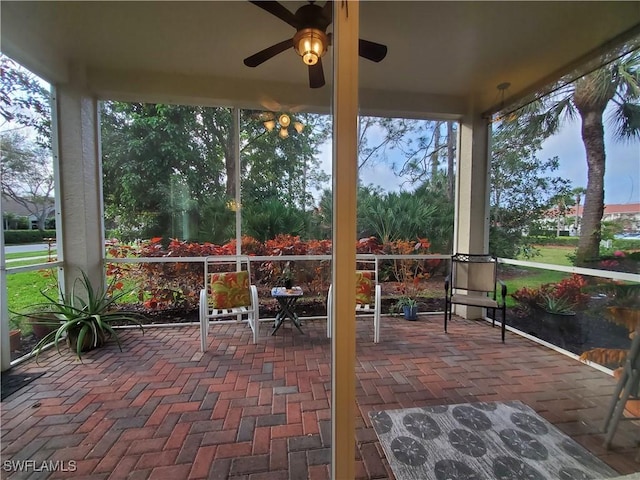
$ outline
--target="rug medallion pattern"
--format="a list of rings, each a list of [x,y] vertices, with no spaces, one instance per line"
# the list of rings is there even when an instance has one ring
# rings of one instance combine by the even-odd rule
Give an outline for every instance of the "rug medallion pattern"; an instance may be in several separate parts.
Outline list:
[[[369,414],[374,428],[397,480],[542,480],[549,479],[572,480],[585,480],[617,476],[616,472],[577,443],[541,417],[527,405],[518,401],[508,402],[485,402],[370,412]]]

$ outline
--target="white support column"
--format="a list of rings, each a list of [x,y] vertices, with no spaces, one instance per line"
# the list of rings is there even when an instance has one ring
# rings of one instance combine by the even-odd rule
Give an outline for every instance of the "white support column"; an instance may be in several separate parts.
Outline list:
[[[333,127],[333,264],[332,273],[333,295],[332,358],[331,367],[332,389],[331,415],[332,433],[332,454],[331,477],[336,480],[355,478],[355,335],[356,331],[355,314],[355,274],[357,157],[358,107],[358,61],[359,3],[355,1],[333,2],[333,108],[334,112]]]
[[[9,369],[11,360],[10,343],[10,336],[9,315],[7,303],[7,279],[5,259],[4,248],[4,224],[0,229],[0,371],[5,371]],[[0,212],[3,212],[3,202],[1,194],[0,197]]]
[[[242,241],[241,237],[242,233],[241,224],[242,217],[241,190],[241,171],[240,138],[240,130],[241,126],[240,121],[240,109],[236,107],[232,109],[233,135],[234,148],[235,176],[235,221],[236,225],[235,229],[236,233],[236,254],[241,254],[241,247]]]
[[[489,242],[490,188],[489,122],[478,114],[466,117],[460,122],[459,159],[456,179],[457,183],[456,208],[455,216],[457,220],[454,231],[454,252],[477,254],[488,254]],[[479,318],[482,314],[483,309],[475,307],[456,306],[456,314],[466,318]]]
[[[104,278],[103,262],[104,252],[100,135],[100,124],[97,100],[83,91],[76,83],[57,86],[53,117],[59,151],[60,199],[60,218],[63,236],[63,256],[65,263],[64,278],[68,289],[79,274],[78,268],[84,270],[97,286]]]

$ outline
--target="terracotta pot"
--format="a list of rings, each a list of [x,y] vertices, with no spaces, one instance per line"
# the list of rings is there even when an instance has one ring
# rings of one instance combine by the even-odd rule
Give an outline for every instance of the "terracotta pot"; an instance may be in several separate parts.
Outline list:
[[[80,352],[84,352],[89,351],[93,349],[101,347],[105,343],[106,339],[103,333],[98,330],[98,338],[96,342],[94,342],[93,334],[90,332],[84,337]],[[67,344],[73,352],[77,352],[77,345],[79,330],[72,329],[68,331],[67,340]]]
[[[27,317],[27,323],[31,326],[33,333],[35,337],[38,341],[42,339],[48,334],[58,328],[56,324],[60,323],[58,318],[52,313],[48,314],[44,312],[43,314],[39,314],[38,318]],[[51,324],[45,323],[49,321],[50,318]]]
[[[21,348],[21,331],[16,329],[17,330],[11,330],[10,333],[10,351],[12,352],[19,351]]]

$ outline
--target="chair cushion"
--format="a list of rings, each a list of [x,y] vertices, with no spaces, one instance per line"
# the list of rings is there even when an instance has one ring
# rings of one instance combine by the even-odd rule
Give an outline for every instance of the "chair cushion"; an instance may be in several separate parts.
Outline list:
[[[361,305],[366,305],[372,303],[373,286],[372,277],[372,272],[368,271],[356,271],[356,304]]]
[[[496,301],[491,298],[486,296],[470,295],[458,294],[454,294],[451,298],[451,303],[455,304],[459,304],[472,306],[476,306],[488,308],[499,308],[501,307]]]
[[[251,304],[251,299],[249,285],[249,276],[247,271],[236,272],[214,273],[211,276],[210,290],[211,288],[211,301],[213,308],[220,309],[228,309],[243,306],[247,306]]]

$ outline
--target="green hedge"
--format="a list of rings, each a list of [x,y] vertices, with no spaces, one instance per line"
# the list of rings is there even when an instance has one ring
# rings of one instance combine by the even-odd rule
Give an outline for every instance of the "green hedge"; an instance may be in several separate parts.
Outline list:
[[[579,240],[579,237],[555,237],[533,236],[529,236],[528,241],[534,245],[548,245],[571,246],[577,248]],[[636,250],[640,249],[640,240],[632,239],[613,239],[611,243],[611,249],[616,250]]]
[[[640,249],[640,240],[634,239],[613,239],[612,244],[612,249],[627,250],[635,250]]]
[[[38,230],[5,230],[4,233],[5,244],[9,245],[13,244],[36,243],[45,242],[44,238],[56,238],[56,230],[46,230],[42,232]]]
[[[560,237],[556,236],[552,237],[540,236],[529,236],[528,240],[531,244],[538,245],[552,245],[573,246],[577,248],[579,240],[579,237],[568,237],[564,236]]]

